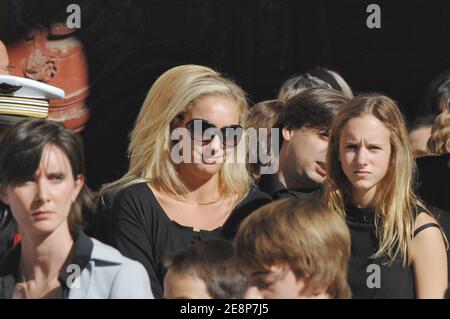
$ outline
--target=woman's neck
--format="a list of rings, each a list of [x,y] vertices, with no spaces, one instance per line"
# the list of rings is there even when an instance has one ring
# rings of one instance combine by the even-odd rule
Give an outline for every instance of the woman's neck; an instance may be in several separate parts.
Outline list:
[[[350,199],[351,201],[356,207],[361,208],[373,207],[376,206],[376,187],[374,187],[368,190],[359,190],[359,191],[354,189],[351,193]]]
[[[219,174],[201,178],[197,176],[193,176],[189,173],[180,171],[180,175],[185,185],[189,191],[186,197],[186,203],[200,204],[209,203],[217,201],[221,199],[219,185]]]
[[[47,278],[59,275],[59,274],[67,262],[74,244],[74,241],[69,231],[68,227],[61,227],[49,235],[41,236],[36,235],[25,232],[21,232],[23,235],[21,247],[21,259],[23,276],[29,279]]]

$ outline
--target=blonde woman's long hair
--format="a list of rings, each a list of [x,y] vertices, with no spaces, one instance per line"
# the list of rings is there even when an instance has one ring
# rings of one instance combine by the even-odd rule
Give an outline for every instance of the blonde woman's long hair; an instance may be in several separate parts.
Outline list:
[[[403,267],[411,265],[411,254],[410,247],[413,236],[415,219],[414,212],[418,207],[422,211],[429,212],[413,192],[414,178],[416,168],[413,153],[409,143],[407,130],[404,118],[394,101],[385,96],[377,94],[363,94],[349,101],[344,107],[339,110],[332,126],[327,155],[327,173],[328,177],[325,196],[330,208],[345,216],[345,199],[350,191],[350,183],[343,172],[339,158],[339,147],[340,133],[343,127],[350,119],[370,115],[380,120],[390,132],[391,154],[391,166],[377,188],[375,223],[375,229],[379,244],[378,250],[373,254],[372,258],[387,256],[391,264],[400,253]]]
[[[233,82],[227,79],[217,72],[207,67],[195,65],[182,65],[169,70],[159,77],[152,86],[142,106],[130,136],[130,141],[128,152],[130,163],[128,172],[117,181],[106,185],[101,189],[101,195],[108,191],[116,192],[131,185],[143,182],[149,182],[175,198],[182,200],[188,192],[187,188],[178,173],[176,165],[171,158],[171,148],[173,144],[171,138],[171,127],[173,123],[183,117],[201,97],[213,95],[223,96],[238,102],[240,114],[240,125],[246,128],[246,122],[248,107],[244,91]],[[233,163],[225,163],[219,170],[219,185],[220,193],[225,197],[238,194],[241,201],[250,189],[250,178],[247,172],[245,163]],[[245,138],[242,138],[237,148],[245,144]]]
[[[450,115],[448,112],[444,112],[437,117],[435,123],[432,128],[431,136],[427,143],[427,149],[431,154],[436,155],[440,155],[450,153]]]

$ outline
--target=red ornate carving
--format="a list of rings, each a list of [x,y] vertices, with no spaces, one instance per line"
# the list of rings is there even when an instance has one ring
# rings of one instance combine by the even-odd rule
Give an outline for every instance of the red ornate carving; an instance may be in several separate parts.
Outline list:
[[[66,97],[62,100],[56,101],[50,101],[49,119],[64,123],[65,126],[76,131],[82,131],[89,117],[89,111],[86,105],[86,99],[89,93],[88,76],[88,70],[82,44],[71,34],[75,31],[60,24],[53,24],[50,30],[38,27],[31,31],[28,37],[16,43],[8,48],[9,57],[12,68],[11,75],[22,76],[61,88],[65,91]]]
[[[0,74],[6,75],[9,73],[8,70],[9,61],[7,52],[5,47],[2,41],[0,41]]]

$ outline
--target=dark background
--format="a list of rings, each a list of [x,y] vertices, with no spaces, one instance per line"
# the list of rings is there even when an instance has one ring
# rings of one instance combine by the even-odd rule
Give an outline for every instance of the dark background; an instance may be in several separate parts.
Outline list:
[[[149,88],[156,78],[169,68],[180,64],[193,63],[210,66],[223,72],[237,81],[248,92],[251,103],[274,98],[282,82],[291,74],[304,72],[316,66],[326,67],[338,71],[356,92],[378,91],[384,93],[398,101],[407,118],[411,119],[420,114],[421,99],[428,83],[440,72],[450,68],[450,0],[393,0],[389,1],[337,0],[302,1],[298,0],[98,0],[46,0],[0,0],[0,38],[8,44],[23,36],[31,26],[67,20],[66,8],[71,2],[81,5],[82,24],[76,35],[83,43],[88,60],[91,91],[88,101],[92,116],[83,134],[86,151],[88,184],[95,189],[101,184],[119,178],[127,169],[126,149],[130,129]],[[381,29],[368,29],[366,8],[371,2],[381,6]]]

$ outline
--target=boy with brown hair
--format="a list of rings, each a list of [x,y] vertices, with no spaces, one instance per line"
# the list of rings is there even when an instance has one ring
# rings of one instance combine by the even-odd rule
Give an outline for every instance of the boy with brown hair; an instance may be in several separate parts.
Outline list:
[[[329,209],[326,205],[316,200],[285,199],[263,206],[249,216],[241,225],[234,243],[235,251],[238,262],[247,277],[248,287],[246,294],[246,298],[263,298],[267,299],[284,298],[288,299],[301,298],[351,298],[351,293],[347,281],[347,266],[350,253],[350,234],[343,218]]]

